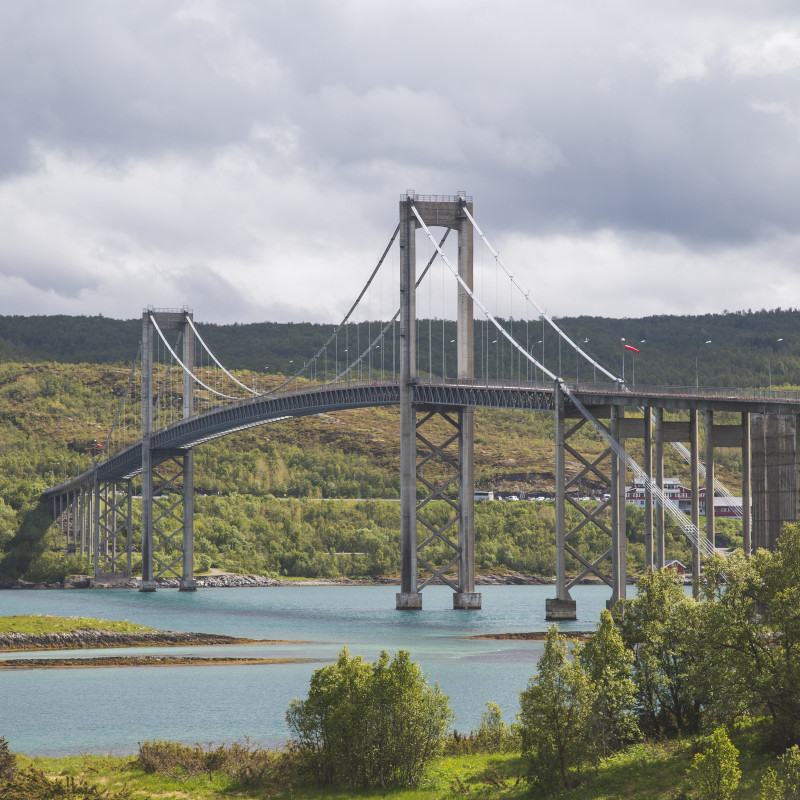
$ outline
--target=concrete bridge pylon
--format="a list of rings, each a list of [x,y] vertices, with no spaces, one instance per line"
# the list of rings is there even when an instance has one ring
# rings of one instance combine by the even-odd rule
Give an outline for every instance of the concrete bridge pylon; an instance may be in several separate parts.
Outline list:
[[[472,212],[472,202],[465,194],[419,198],[412,190],[399,203],[400,229],[400,444],[401,478],[401,590],[396,596],[396,609],[417,610],[422,608],[421,590],[432,581],[439,580],[454,588],[453,605],[455,609],[480,609],[482,596],[475,591],[474,548],[474,476],[473,457],[474,441],[473,410],[471,406],[458,407],[422,406],[414,402],[414,388],[418,378],[416,358],[416,260],[415,233],[420,224],[412,209],[412,205],[426,225],[450,228],[458,233],[458,273],[469,289],[473,288],[473,228],[464,208]],[[474,378],[474,325],[472,296],[458,283],[456,334],[458,380],[468,382]],[[425,520],[425,509],[429,502],[439,499],[448,503],[451,513],[444,525]],[[427,480],[422,471],[434,459],[451,466],[452,472],[449,478],[437,484]],[[454,431],[438,446],[423,431],[437,422],[443,422]],[[443,545],[450,559],[436,565],[426,557],[426,549]],[[420,502],[417,497],[417,485],[424,486],[427,494]],[[430,574],[420,581],[419,566]],[[457,527],[458,537],[455,542],[451,531]],[[458,575],[446,574],[455,566]],[[456,456],[451,455],[448,449],[456,448]]]
[[[182,340],[183,380],[182,415],[185,420],[194,414],[194,381],[191,375],[194,365],[194,334],[191,324],[192,312],[188,310],[163,310],[145,309],[142,316],[142,579],[138,590],[147,592],[156,591],[156,578],[170,573],[179,578],[180,591],[194,591],[197,587],[193,572],[194,464],[192,448],[166,450],[153,448],[152,443],[154,419],[154,372],[153,351],[155,324],[162,331],[179,331]]]

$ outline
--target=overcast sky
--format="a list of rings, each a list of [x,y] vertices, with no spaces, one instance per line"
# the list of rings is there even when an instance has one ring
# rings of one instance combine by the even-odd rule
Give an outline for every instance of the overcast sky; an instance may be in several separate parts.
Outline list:
[[[657,4],[608,0],[285,0],[6,0],[0,14],[0,313],[139,316],[143,307],[192,306],[198,321],[337,321],[372,270],[397,221],[398,199],[406,189],[446,196],[465,189],[475,200],[475,216],[505,261],[551,315],[627,316],[800,306],[800,8],[796,1],[680,0]]]

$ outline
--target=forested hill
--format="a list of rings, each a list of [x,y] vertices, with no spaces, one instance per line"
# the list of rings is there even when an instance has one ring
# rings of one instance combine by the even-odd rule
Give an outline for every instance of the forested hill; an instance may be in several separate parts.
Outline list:
[[[666,385],[693,385],[696,362],[702,386],[746,386],[767,385],[771,375],[772,385],[796,384],[800,373],[800,311],[776,309],[690,316],[658,316],[616,319],[585,316],[559,319],[559,323],[576,341],[585,342],[585,349],[615,372],[622,372],[623,341],[640,349],[634,364],[629,352],[626,361],[626,378],[630,384],[634,367],[636,382]],[[40,361],[95,364],[133,362],[141,335],[141,320],[115,320],[101,316],[60,316],[0,316],[0,361]],[[334,328],[328,324],[297,323],[205,324],[198,320],[204,339],[228,367],[285,374],[291,371],[290,358],[296,363],[311,358]],[[538,358],[542,333],[538,323],[529,325],[514,321],[515,334],[528,341]],[[593,378],[585,366],[577,367],[574,356],[562,348],[561,374],[568,378],[577,374],[582,381]],[[427,334],[433,329],[435,342],[441,342],[443,322],[437,320],[430,328],[426,322],[419,326],[420,350],[427,353]],[[549,330],[545,335],[545,360],[554,370],[558,362],[558,343]],[[475,334],[477,356],[496,335],[485,335],[484,323],[479,323]],[[441,348],[434,346],[430,365],[433,372],[441,375]],[[447,322],[444,337],[454,337],[454,324]]]

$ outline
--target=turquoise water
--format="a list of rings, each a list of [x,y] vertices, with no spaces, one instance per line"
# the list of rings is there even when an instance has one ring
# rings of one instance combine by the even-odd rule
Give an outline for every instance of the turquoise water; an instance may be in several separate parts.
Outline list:
[[[238,647],[189,647],[80,651],[80,655],[169,653],[175,655],[294,657],[315,659],[314,663],[240,666],[100,668],[0,672],[0,735],[8,738],[12,750],[32,755],[134,752],[138,742],[158,738],[193,743],[242,741],[246,735],[255,743],[277,747],[286,740],[285,711],[293,697],[306,695],[309,677],[315,668],[334,659],[343,645],[371,660],[382,650],[406,649],[450,697],[459,731],[478,726],[486,701],[500,702],[507,720],[512,720],[518,709],[518,692],[524,688],[542,650],[541,642],[464,639],[478,634],[546,630],[545,599],[555,593],[552,586],[481,586],[484,608],[479,611],[452,611],[452,592],[446,587],[427,587],[423,593],[424,611],[400,613],[394,609],[396,586],[313,586],[271,588],[209,589],[187,594],[168,589],[149,594],[128,590],[0,591],[0,614],[50,614],[126,620],[169,630],[216,633],[259,639],[301,640],[307,643]],[[583,586],[572,590],[580,620],[561,624],[563,631],[593,629],[611,591],[605,586]],[[36,658],[78,656],[77,651],[35,652]],[[31,653],[3,654],[2,658],[30,658]]]

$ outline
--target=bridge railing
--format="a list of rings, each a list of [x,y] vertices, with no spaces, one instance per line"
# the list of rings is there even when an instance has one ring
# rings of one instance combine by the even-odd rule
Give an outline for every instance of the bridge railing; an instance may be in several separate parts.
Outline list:
[[[794,390],[779,390],[766,387],[741,387],[735,388],[725,387],[665,386],[652,386],[640,384],[624,386],[620,384],[608,383],[597,384],[589,383],[571,384],[567,382],[569,387],[580,392],[593,393],[624,393],[636,395],[698,397],[718,398],[761,401],[795,402],[800,404],[800,391]]]

